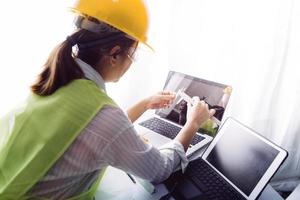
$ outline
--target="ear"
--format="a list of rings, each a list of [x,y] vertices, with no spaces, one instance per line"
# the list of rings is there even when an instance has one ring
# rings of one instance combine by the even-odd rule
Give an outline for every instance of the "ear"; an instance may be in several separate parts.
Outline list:
[[[113,66],[116,64],[119,54],[121,50],[121,47],[117,45],[115,46],[110,50],[110,54],[108,55],[112,55],[110,57],[110,64]]]

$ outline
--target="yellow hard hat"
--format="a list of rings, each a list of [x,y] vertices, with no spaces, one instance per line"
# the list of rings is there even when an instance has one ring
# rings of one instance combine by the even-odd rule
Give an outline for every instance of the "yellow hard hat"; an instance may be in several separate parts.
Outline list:
[[[80,15],[87,15],[91,17],[95,18],[112,26],[125,33],[133,38],[138,41],[143,43],[152,49],[150,45],[147,44],[148,18],[147,11],[145,6],[142,0],[77,0],[74,6],[71,10]]]

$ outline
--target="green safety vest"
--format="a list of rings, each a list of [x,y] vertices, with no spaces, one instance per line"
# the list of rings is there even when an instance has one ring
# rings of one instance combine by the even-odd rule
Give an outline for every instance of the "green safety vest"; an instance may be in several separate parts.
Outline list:
[[[22,105],[8,114],[0,120],[0,200],[32,199],[34,197],[29,197],[27,193],[37,182],[43,178],[48,171],[64,153],[80,133],[104,105],[111,105],[116,106],[113,100],[93,82],[85,79],[78,79],[59,89],[52,95],[44,97],[32,94],[28,98]],[[70,199],[92,199],[96,191],[104,170],[102,170],[98,179],[88,191]]]

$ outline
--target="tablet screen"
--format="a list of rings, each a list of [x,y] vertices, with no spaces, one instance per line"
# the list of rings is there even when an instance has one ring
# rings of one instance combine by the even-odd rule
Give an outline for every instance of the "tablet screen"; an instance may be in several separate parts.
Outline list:
[[[279,151],[253,134],[246,131],[235,126],[225,128],[226,134],[222,135],[211,150],[206,159],[210,164],[220,172],[243,192],[244,192],[248,197],[255,187],[272,163],[276,157],[278,155]]]

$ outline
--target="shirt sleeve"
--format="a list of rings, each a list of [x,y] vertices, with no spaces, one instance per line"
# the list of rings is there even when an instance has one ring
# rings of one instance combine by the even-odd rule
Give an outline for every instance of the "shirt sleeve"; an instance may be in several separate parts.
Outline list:
[[[101,159],[106,161],[110,165],[140,177],[141,178],[146,179],[152,182],[160,182],[168,178],[173,171],[181,164],[181,168],[184,169],[187,165],[188,161],[183,146],[179,142],[174,140],[164,145],[158,149],[150,144],[144,142],[137,133],[133,125],[123,111],[119,108],[112,108],[103,110],[101,116],[106,116],[105,112],[109,112],[109,116],[114,118],[113,122],[119,125],[117,126],[113,126],[110,131],[111,136],[101,154]],[[106,123],[102,120],[98,123]]]

